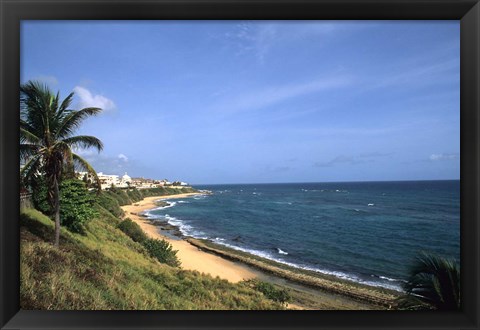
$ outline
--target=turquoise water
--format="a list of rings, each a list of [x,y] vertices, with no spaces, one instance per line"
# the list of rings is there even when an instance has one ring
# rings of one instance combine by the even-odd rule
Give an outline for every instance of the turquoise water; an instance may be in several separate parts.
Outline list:
[[[212,190],[213,194],[191,198],[168,200],[169,206],[152,210],[147,213],[152,220],[166,221],[179,227],[184,235],[205,239],[297,267],[334,275],[367,284],[391,288],[399,290],[407,275],[408,268],[419,251],[428,251],[460,260],[460,181],[413,181],[408,182],[309,183],[195,186],[195,188]]]

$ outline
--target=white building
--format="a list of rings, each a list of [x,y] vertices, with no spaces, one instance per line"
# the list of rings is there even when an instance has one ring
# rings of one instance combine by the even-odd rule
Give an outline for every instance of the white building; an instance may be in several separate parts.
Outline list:
[[[118,187],[125,188],[129,187],[132,183],[132,180],[130,176],[129,177],[126,171],[125,173],[120,181],[118,185]]]
[[[166,179],[160,180],[161,181],[156,180],[140,178],[136,178],[132,179],[126,172],[121,178],[117,175],[109,175],[102,172],[98,172],[97,175],[99,179],[101,185],[101,189],[103,190],[111,188],[113,184],[113,186],[119,188],[134,188],[140,189],[155,188],[165,186],[180,188],[188,186],[188,183],[184,182],[176,181],[174,186],[172,182],[171,182]],[[77,178],[81,180],[86,176],[92,183],[95,181],[92,175],[87,172],[76,172]]]
[[[120,183],[119,176],[117,175],[109,175],[102,173],[104,172],[98,172],[97,175],[101,184],[101,189],[104,190],[107,188],[110,188],[113,184],[113,186],[118,187]]]

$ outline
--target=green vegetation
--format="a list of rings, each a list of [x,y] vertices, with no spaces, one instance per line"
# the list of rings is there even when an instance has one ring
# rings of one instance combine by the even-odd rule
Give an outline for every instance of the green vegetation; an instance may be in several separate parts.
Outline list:
[[[136,223],[129,218],[127,218],[121,222],[118,226],[119,229],[134,241],[137,242],[142,243],[147,240],[147,236],[146,235],[137,223]]]
[[[287,289],[283,288],[278,288],[274,285],[268,282],[261,281],[254,279],[244,281],[245,284],[264,294],[267,298],[280,303],[286,306],[291,299],[291,297]]]
[[[173,249],[171,244],[164,240],[154,239],[148,239],[142,243],[146,249],[152,257],[156,258],[159,262],[164,263],[173,267],[179,267],[181,263],[176,255],[177,251]]]
[[[409,278],[404,287],[406,294],[398,299],[398,307],[401,309],[414,310],[460,310],[460,270],[458,264],[453,260],[448,260],[431,254],[423,253],[417,259],[411,268]]]
[[[117,227],[122,222],[101,206],[97,205],[98,216],[85,224],[85,233],[81,235],[62,228],[60,247],[56,248],[48,243],[54,235],[54,224],[48,217],[33,209],[23,209],[20,216],[21,234],[21,277],[20,300],[22,309],[77,310],[129,310],[220,309],[224,310],[235,309],[283,309],[281,304],[265,298],[264,294],[242,284],[236,284],[193,271],[184,270],[161,263],[151,256],[143,245],[134,241]]]
[[[122,217],[124,214],[124,212],[120,207],[118,200],[115,195],[108,191],[102,191],[98,197],[96,202],[100,205],[114,216],[117,217]]]
[[[141,190],[143,197],[156,196],[169,195],[173,195],[181,193],[188,193],[199,192],[193,188],[189,187],[180,188],[164,187],[156,187],[158,188],[153,188],[145,189]]]
[[[158,260],[159,262],[167,264],[173,267],[179,267],[181,263],[176,255],[177,251],[172,248],[171,244],[164,240],[152,239],[148,239],[146,235],[137,223],[133,222],[131,219],[127,218],[120,223],[117,227],[134,241],[142,244],[148,252],[150,256]]]
[[[84,119],[102,112],[100,108],[85,108],[77,111],[69,109],[74,95],[73,92],[60,102],[59,93],[55,95],[47,86],[38,82],[30,81],[20,86],[20,155],[21,161],[26,163],[20,172],[22,185],[31,186],[32,182],[38,177],[38,173],[45,178],[47,189],[47,198],[50,210],[55,220],[55,232],[54,243],[58,248],[60,236],[61,212],[59,187],[63,173],[73,173],[75,166],[82,168],[89,172],[98,180],[95,170],[83,158],[72,152],[72,148],[95,148],[100,151],[103,147],[102,142],[93,136],[73,135]]]
[[[61,225],[64,226],[72,232],[83,233],[86,222],[96,216],[97,214],[93,206],[95,202],[94,194],[88,191],[84,182],[76,179],[65,179],[59,184],[60,198],[60,213]],[[44,213],[48,213],[50,210],[49,204],[47,198],[47,188],[43,180],[37,180],[37,188],[34,190],[33,195],[34,204],[36,208]]]

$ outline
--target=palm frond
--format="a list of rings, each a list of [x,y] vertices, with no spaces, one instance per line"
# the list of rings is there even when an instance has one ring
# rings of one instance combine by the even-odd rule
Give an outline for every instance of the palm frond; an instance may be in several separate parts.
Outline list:
[[[41,158],[42,158],[40,154],[37,154],[30,158],[22,168],[21,167],[20,174],[20,178],[22,182],[26,182],[35,178],[37,172],[40,172],[41,166]]]
[[[86,118],[90,116],[94,116],[100,113],[103,109],[91,107],[90,108],[86,108],[76,111],[69,112],[64,118],[60,126],[56,132],[56,138],[61,139],[66,138],[72,135],[75,131]]]
[[[40,131],[38,126],[35,126],[27,122],[22,118],[20,118],[20,136],[21,142],[24,138],[23,142],[30,138],[30,142],[37,141],[34,143],[41,143],[42,139],[40,138],[43,136],[43,132],[41,130]]]
[[[30,115],[34,115],[43,112],[47,112],[49,111],[53,94],[52,93],[46,84],[44,84],[38,81],[30,81],[20,86],[20,100],[23,105],[28,108],[35,111],[31,111]],[[24,107],[23,110],[27,110]]]
[[[74,96],[74,92],[72,92],[64,99],[59,108],[59,112],[63,112],[67,110],[68,110],[69,106],[70,106]]]
[[[92,148],[90,147],[96,148],[99,152],[104,149],[103,148],[103,143],[97,138],[92,136],[80,135],[63,139],[62,141],[71,147],[80,148]]]
[[[81,169],[85,170],[93,176],[98,188],[98,192],[100,192],[101,188],[101,183],[96,172],[92,166],[84,159],[78,155],[74,153],[72,153],[72,155],[75,165]]]
[[[27,143],[35,144],[39,144],[41,143],[41,139],[38,136],[31,132],[21,127],[20,130],[20,143],[29,142]]]
[[[45,113],[44,106],[42,102],[42,95],[44,87],[37,82],[29,82],[20,86],[21,121],[22,120],[24,121],[20,123],[26,126],[27,122],[30,126],[29,131],[33,133],[39,133],[44,131],[44,121],[43,117]]]
[[[74,111],[68,109],[72,101],[74,96],[74,92],[72,92],[64,99],[58,108],[56,113],[55,120],[57,122],[62,123],[67,115]]]
[[[28,161],[30,158],[36,154],[38,154],[38,152],[40,148],[38,145],[34,144],[28,144],[22,143],[24,144],[20,144],[20,160],[24,161]]]
[[[455,261],[443,258],[423,252],[417,258],[410,270],[410,275],[408,280],[405,284],[404,289],[407,294],[399,299],[400,307],[405,307],[412,308],[412,306],[422,309],[455,310],[460,308],[460,271],[458,266]]]

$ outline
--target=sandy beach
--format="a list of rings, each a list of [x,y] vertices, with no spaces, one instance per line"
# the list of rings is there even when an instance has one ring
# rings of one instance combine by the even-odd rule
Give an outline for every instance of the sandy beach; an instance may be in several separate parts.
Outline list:
[[[174,195],[148,197],[136,203],[130,205],[122,206],[122,208],[125,212],[125,216],[130,218],[138,224],[146,233],[149,237],[153,238],[164,239],[171,243],[174,249],[178,251],[177,255],[181,261],[181,268],[189,270],[194,270],[227,280],[231,282],[236,282],[257,277],[257,275],[254,271],[239,263],[233,262],[212,254],[200,250],[186,241],[182,240],[174,240],[160,234],[157,226],[151,224],[147,219],[137,215],[143,211],[156,207],[155,201],[162,199],[167,199],[189,197],[199,194],[197,193],[187,193]]]

